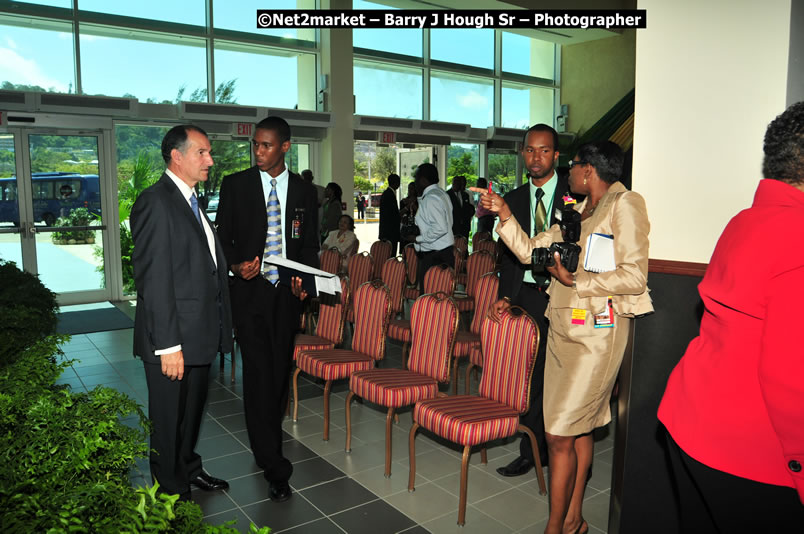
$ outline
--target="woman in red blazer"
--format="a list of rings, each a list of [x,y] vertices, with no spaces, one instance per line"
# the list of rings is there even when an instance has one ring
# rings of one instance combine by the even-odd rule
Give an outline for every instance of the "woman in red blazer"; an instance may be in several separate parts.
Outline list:
[[[670,377],[657,415],[669,432],[670,458],[680,505],[682,532],[802,532],[804,525],[804,349],[799,336],[802,326],[800,313],[804,295],[804,101],[791,107],[771,123],[765,135],[763,176],[752,205],[731,220],[719,240],[699,289],[705,308],[698,337],[694,338]]]

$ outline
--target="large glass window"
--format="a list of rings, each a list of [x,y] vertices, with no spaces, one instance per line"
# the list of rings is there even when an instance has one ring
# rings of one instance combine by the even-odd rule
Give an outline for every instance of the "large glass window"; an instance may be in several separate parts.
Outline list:
[[[501,123],[502,127],[519,128],[527,128],[533,124],[544,123],[553,126],[554,104],[554,90],[550,88],[506,83],[504,81],[502,89],[502,118]]]
[[[79,0],[78,5],[79,9],[88,11],[171,22],[202,26],[206,25],[205,6],[205,0],[174,0],[167,2],[160,0],[140,0],[133,2],[111,2],[107,0]],[[254,23],[256,27],[256,10],[253,17]]]
[[[315,0],[272,0],[268,3],[264,0],[239,0],[235,1],[213,0],[213,24],[214,28],[266,35],[272,35],[278,37],[310,41],[315,41],[315,30],[287,28],[256,29],[256,15],[258,9],[274,9],[278,10],[297,9],[315,9]]]
[[[490,29],[431,29],[430,34],[431,59],[492,70],[494,66],[494,30]]]
[[[452,179],[456,176],[465,176],[467,183],[467,187],[475,187],[478,175],[479,145],[475,144],[452,143],[447,150],[447,177],[446,182],[448,186],[452,183]]]
[[[420,58],[422,57],[422,29],[395,29],[385,28],[381,29],[353,29],[353,47],[410,56]],[[357,0],[353,0],[353,9],[358,10],[378,9],[387,10],[394,9],[388,6]]]
[[[215,66],[216,80],[218,84],[234,81],[231,101],[238,104],[268,106],[292,109],[315,109],[316,84],[315,75],[315,55],[286,50],[246,45],[229,42],[215,41]]]
[[[499,193],[504,194],[516,187],[516,168],[518,155],[514,153],[509,154],[492,153],[488,155],[488,178],[493,184],[493,189]]]
[[[463,75],[448,73],[433,72],[431,76],[431,97],[430,112],[432,120],[460,123],[468,123],[474,127],[483,128],[493,125],[493,83],[492,79],[470,77]]]
[[[135,32],[102,26],[81,25],[80,43],[81,51],[82,87],[85,94],[96,95],[137,97],[141,102],[156,103],[173,103],[180,100],[206,100],[206,57],[204,40],[146,32]],[[202,93],[203,97],[191,98]],[[120,37],[124,32],[127,37]]]
[[[60,22],[0,15],[0,89],[11,90],[67,93],[75,91],[74,59],[72,24]]]
[[[354,91],[356,102],[356,113],[362,115],[374,115],[416,119],[422,119],[422,73],[420,69],[356,60],[354,64]]]
[[[551,80],[555,79],[555,47],[554,43],[529,38],[525,36],[508,32],[502,32],[502,70],[505,72],[535,77]]]

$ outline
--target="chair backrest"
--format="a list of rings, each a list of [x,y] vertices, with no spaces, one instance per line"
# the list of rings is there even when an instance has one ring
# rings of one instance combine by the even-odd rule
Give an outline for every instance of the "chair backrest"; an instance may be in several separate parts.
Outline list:
[[[464,236],[456,235],[454,237],[454,247],[463,251],[465,256],[468,247],[468,238]]]
[[[324,338],[338,345],[342,342],[346,311],[349,294],[349,282],[348,277],[343,276],[340,280],[341,286],[341,292],[340,296],[334,295],[320,294],[320,303],[318,323],[316,329],[316,335]]]
[[[373,242],[370,248],[370,253],[373,259],[373,268],[372,279],[381,278],[382,270],[386,260],[391,257],[391,251],[392,245],[390,241],[384,240],[380,240]]]
[[[371,255],[367,252],[364,251],[349,258],[348,267],[348,275],[350,279],[352,294],[354,295],[356,288],[359,288],[363,284],[371,279],[372,270],[373,268]]]
[[[422,295],[415,301],[411,310],[411,323],[412,337],[410,354],[408,362],[408,370],[429,376],[440,382],[445,382],[449,381],[450,357],[458,329],[459,313],[457,307],[452,299],[444,293]]]
[[[485,231],[480,232],[476,232],[473,236],[473,248],[475,248],[479,242],[484,241],[492,240],[493,238],[491,232]]]
[[[466,293],[470,296],[475,296],[475,286],[480,276],[495,270],[496,264],[495,258],[489,253],[485,251],[476,251],[471,254],[467,261],[467,270]]]
[[[405,262],[407,275],[406,280],[407,285],[412,286],[416,285],[418,283],[417,276],[417,272],[418,258],[413,243],[410,243],[403,248],[403,257]]]
[[[401,313],[403,300],[402,296],[405,283],[405,265],[401,256],[386,259],[382,267],[381,280],[389,289],[392,305],[392,314]]]
[[[327,249],[321,252],[320,263],[321,270],[334,274],[338,272],[341,266],[341,255],[337,248],[333,247],[334,248]]]
[[[503,313],[499,323],[487,318],[483,323],[480,334],[484,361],[484,368],[479,387],[479,395],[495,400],[508,406],[520,413],[526,412],[529,407],[529,389],[539,341],[539,334],[535,322],[520,308],[514,307]],[[517,310],[522,315],[516,315]]]
[[[473,248],[474,252],[485,251],[491,253],[496,263],[497,253],[497,242],[490,240],[485,240],[483,241],[475,242]]]
[[[470,327],[470,331],[475,334],[480,334],[480,330],[489,308],[497,299],[499,283],[499,278],[495,272],[489,272],[479,278],[475,286],[475,292],[474,297],[475,301],[474,314]]]
[[[381,281],[371,281],[359,286],[353,296],[355,311],[355,328],[352,341],[352,350],[371,356],[374,360],[382,360],[385,350],[385,340],[391,313],[391,303],[389,291]]]
[[[466,251],[457,247],[453,247],[453,252],[454,262],[453,266],[455,273],[459,274],[465,272],[466,256]]]
[[[424,294],[442,292],[452,296],[454,291],[455,281],[455,273],[453,269],[445,264],[441,264],[429,268],[424,277]]]

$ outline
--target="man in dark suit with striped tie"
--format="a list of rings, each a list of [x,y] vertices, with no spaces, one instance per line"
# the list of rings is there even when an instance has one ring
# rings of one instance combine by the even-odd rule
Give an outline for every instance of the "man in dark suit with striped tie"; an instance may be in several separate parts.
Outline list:
[[[316,193],[312,186],[285,166],[285,155],[290,147],[290,127],[283,118],[271,116],[257,124],[252,142],[256,166],[225,177],[222,183],[216,221],[227,263],[234,276],[231,288],[233,318],[237,340],[242,350],[244,407],[249,441],[257,463],[269,484],[269,497],[276,502],[286,501],[292,493],[288,482],[294,469],[282,452],[282,421],[287,402],[294,337],[299,328],[304,294],[297,279],[291,287],[277,283],[278,275],[270,263],[270,256],[277,255],[318,268],[318,229]]]

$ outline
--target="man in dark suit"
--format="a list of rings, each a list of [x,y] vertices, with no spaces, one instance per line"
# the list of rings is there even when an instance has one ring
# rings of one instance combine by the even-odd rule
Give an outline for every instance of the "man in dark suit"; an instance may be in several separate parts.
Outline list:
[[[504,198],[523,230],[532,236],[557,223],[555,213],[564,206],[563,198],[569,194],[567,176],[560,177],[555,170],[558,160],[558,134],[553,128],[545,124],[536,124],[526,132],[521,153],[529,182],[506,194]],[[546,290],[550,282],[549,272],[532,276],[529,265],[521,264],[513,253],[507,247],[503,247],[498,298],[508,300],[513,304],[523,307],[539,326],[540,337],[536,365],[533,371],[530,390],[530,410],[521,417],[521,423],[532,430],[537,439],[542,465],[547,465],[547,452],[542,404],[543,400],[545,356],[548,325],[544,315],[548,299]],[[518,476],[527,473],[535,464],[528,435],[523,435],[520,442],[520,455],[506,466],[498,468],[497,472],[504,476]],[[537,228],[537,216],[542,224]]]
[[[471,203],[469,196],[465,189],[466,187],[466,181],[465,177],[460,175],[453,177],[452,186],[448,191],[449,197],[452,204],[453,220],[453,224],[452,228],[454,236],[462,236],[468,238],[471,226],[471,222],[475,212],[475,208]]]
[[[292,287],[278,283],[276,272],[263,261],[275,254],[314,267],[318,267],[318,229],[316,193],[312,186],[285,167],[285,155],[290,147],[290,127],[283,118],[271,116],[257,124],[252,142],[256,166],[225,177],[221,186],[219,207],[216,220],[227,264],[234,276],[231,288],[234,325],[243,356],[243,395],[247,431],[256,462],[269,484],[269,497],[276,502],[286,501],[291,495],[289,480],[293,470],[291,463],[282,453],[282,421],[287,403],[289,379],[295,333],[299,330],[304,295],[299,280],[295,279]]]
[[[212,477],[203,471],[201,457],[194,452],[207,393],[209,368],[218,353],[232,351],[231,321],[226,260],[213,226],[199,206],[194,188],[198,182],[207,180],[209,167],[213,164],[208,137],[199,127],[183,125],[172,128],[164,137],[161,148],[167,169],[158,182],[141,193],[132,208],[130,220],[134,243],[133,264],[137,295],[134,341],[134,354],[143,359],[148,388],[149,414],[152,424],[150,465],[152,477],[166,493],[179,494],[183,501],[190,498],[190,483],[206,491],[229,488],[225,481]]]
[[[380,201],[380,211],[379,234],[378,238],[381,240],[389,240],[392,244],[392,256],[396,256],[397,246],[400,240],[400,230],[401,220],[399,210],[399,205],[396,196],[396,192],[400,186],[401,180],[397,174],[392,173],[388,177],[388,187],[382,194]]]

